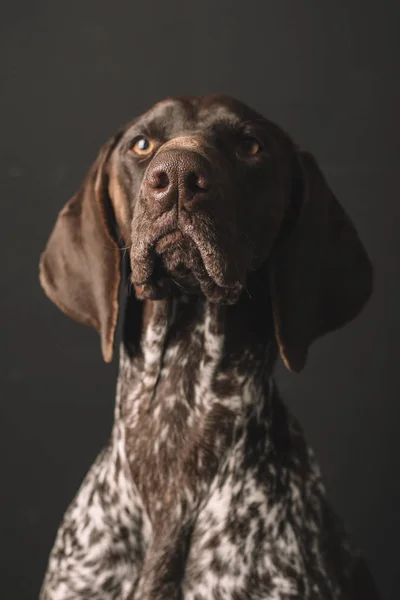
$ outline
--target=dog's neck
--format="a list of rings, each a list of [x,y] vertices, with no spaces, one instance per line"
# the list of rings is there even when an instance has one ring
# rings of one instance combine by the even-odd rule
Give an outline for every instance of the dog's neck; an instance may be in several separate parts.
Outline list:
[[[269,395],[270,378],[277,354],[268,297],[249,288],[249,294],[244,294],[235,306],[221,306],[210,303],[204,298],[184,294],[162,300],[139,302],[132,298],[128,299],[121,354],[116,413],[116,420],[124,424],[125,445],[133,477],[153,512],[158,510],[153,500],[157,498],[160,511],[164,501],[170,504],[171,498],[179,496],[175,486],[190,485],[182,482],[194,471],[204,469],[204,478],[212,477],[214,470],[211,466],[231,443],[234,432],[255,414],[265,413]],[[150,468],[157,461],[157,481],[151,477]]]
[[[121,366],[128,363],[142,370],[143,376],[149,369],[157,373],[157,378],[147,382],[151,388],[153,396],[157,396],[158,390],[166,375],[179,379],[185,375],[193,377],[203,363],[213,365],[208,368],[219,380],[225,374],[235,369],[245,376],[250,376],[262,366],[262,371],[267,377],[271,374],[277,355],[277,351],[269,292],[258,274],[253,273],[238,303],[230,306],[210,303],[204,296],[181,293],[169,296],[161,300],[138,301],[131,295],[127,300],[123,332],[123,340],[121,352],[122,362]],[[189,406],[195,406],[194,390],[188,386],[186,400]],[[223,390],[219,388],[218,399],[224,396]]]

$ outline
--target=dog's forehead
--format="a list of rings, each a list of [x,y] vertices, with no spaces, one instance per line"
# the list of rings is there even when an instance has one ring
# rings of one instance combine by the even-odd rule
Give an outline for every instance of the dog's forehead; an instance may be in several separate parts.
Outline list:
[[[158,103],[136,120],[135,127],[142,127],[148,131],[171,137],[187,132],[200,131],[207,131],[217,125],[231,127],[239,126],[245,122],[252,120],[259,120],[261,116],[240,102],[227,96],[217,95],[209,95],[207,96],[168,98]]]

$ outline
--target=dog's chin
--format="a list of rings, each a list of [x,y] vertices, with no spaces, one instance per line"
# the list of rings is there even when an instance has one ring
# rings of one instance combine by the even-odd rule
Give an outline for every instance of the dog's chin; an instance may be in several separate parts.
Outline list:
[[[242,284],[238,282],[228,285],[222,285],[214,281],[207,271],[198,253],[192,254],[186,247],[183,251],[180,247],[169,247],[155,257],[151,275],[146,281],[138,283],[134,282],[136,296],[140,299],[160,300],[169,296],[184,295],[191,295],[204,296],[211,302],[218,304],[235,304],[238,300],[243,289]]]

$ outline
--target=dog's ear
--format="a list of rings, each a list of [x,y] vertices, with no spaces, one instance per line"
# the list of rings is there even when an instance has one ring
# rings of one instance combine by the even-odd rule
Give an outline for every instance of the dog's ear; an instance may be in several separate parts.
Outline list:
[[[108,192],[109,182],[108,163],[113,150],[121,135],[120,132],[103,146],[80,188],[59,214],[57,221],[40,260],[40,282],[47,296],[64,312],[73,319],[96,328],[100,335],[102,352],[105,361],[110,362],[112,358],[115,329],[118,315],[118,295],[120,279],[120,251],[113,231],[114,215]]]
[[[357,316],[372,292],[372,266],[363,246],[351,221],[332,193],[314,158],[309,153],[297,153],[297,172],[294,176],[292,207],[295,213],[289,232],[281,244],[277,244],[270,260],[270,270],[271,294],[276,336],[282,359],[290,370],[298,372],[304,368],[309,346],[317,337],[342,326]]]

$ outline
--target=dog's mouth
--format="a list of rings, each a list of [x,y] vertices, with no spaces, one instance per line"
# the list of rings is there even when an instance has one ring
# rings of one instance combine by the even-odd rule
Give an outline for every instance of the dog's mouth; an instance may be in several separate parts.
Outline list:
[[[182,233],[179,228],[157,237],[146,252],[146,268],[137,264],[136,257],[132,257],[132,279],[137,297],[143,299],[159,299],[179,293],[196,294],[203,294],[212,302],[223,304],[234,304],[238,300],[244,286],[240,281],[228,282],[219,277],[217,282],[213,274],[214,261],[222,260],[216,248],[204,254],[192,238]],[[137,276],[142,271],[147,276],[139,282]]]

